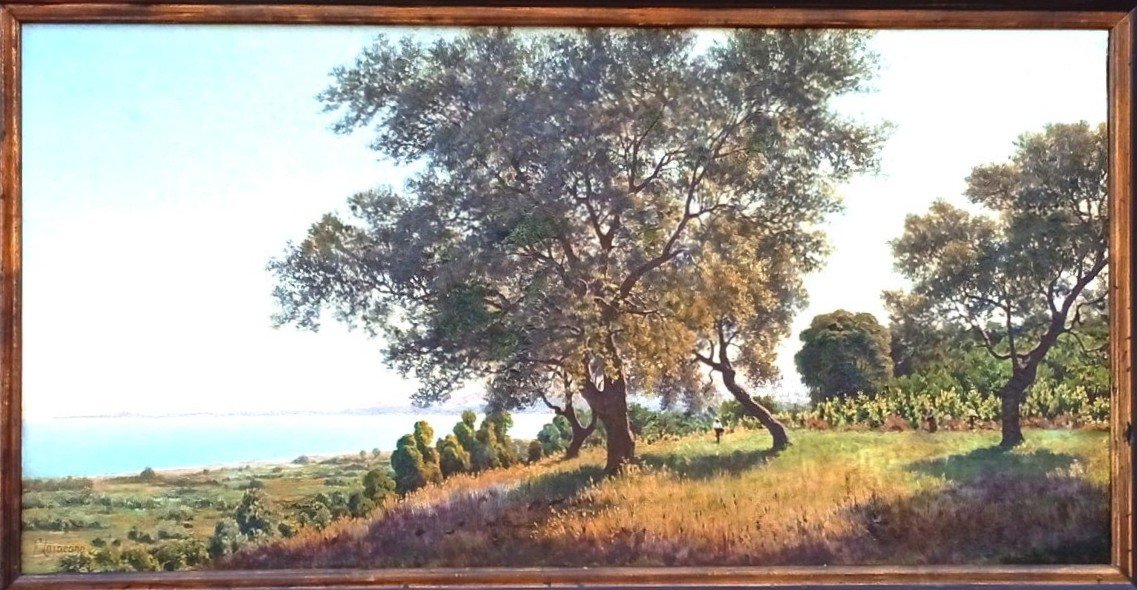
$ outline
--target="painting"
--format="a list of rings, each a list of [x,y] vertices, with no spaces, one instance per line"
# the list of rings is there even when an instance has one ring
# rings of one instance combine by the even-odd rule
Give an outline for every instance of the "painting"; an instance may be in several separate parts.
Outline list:
[[[222,570],[654,566],[1108,564],[1111,546],[1107,39],[1105,31],[168,25],[32,25],[23,27],[22,571],[26,574]]]

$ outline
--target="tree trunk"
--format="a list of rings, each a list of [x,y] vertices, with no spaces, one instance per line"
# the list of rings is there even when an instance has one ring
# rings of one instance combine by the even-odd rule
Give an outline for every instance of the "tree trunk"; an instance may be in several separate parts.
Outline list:
[[[564,459],[572,459],[578,457],[581,449],[585,441],[594,431],[596,427],[597,414],[593,411],[590,423],[586,426],[582,425],[575,411],[574,407],[568,403],[562,413],[569,423],[572,431],[572,438],[566,450]]]
[[[772,451],[776,453],[782,451],[790,445],[786,429],[783,424],[775,418],[769,410],[753,399],[744,388],[737,383],[735,371],[729,369],[721,371],[724,384],[733,396],[747,412],[751,416],[755,417],[769,432],[773,438]]]
[[[603,391],[598,390],[594,385],[586,382],[583,394],[593,413],[604,425],[607,436],[607,458],[605,470],[611,476],[619,473],[635,458],[635,443],[630,428],[626,395],[626,382],[621,378],[616,381],[607,383]]]
[[[1025,391],[1034,381],[1039,363],[1028,360],[1024,366],[1014,367],[1011,378],[998,394],[1001,400],[1001,423],[1002,439],[999,446],[1007,449],[1012,448],[1024,442],[1021,423],[1021,405],[1025,399]]]

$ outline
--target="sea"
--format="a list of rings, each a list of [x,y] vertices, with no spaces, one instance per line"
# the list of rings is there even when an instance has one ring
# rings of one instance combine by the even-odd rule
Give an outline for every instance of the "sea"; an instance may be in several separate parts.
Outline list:
[[[301,456],[313,457],[356,453],[376,449],[392,451],[400,437],[411,432],[415,421],[426,420],[434,428],[436,437],[448,434],[460,419],[460,413],[415,413],[385,412],[328,414],[307,413],[238,415],[125,416],[49,418],[26,418],[23,424],[22,464],[24,478],[49,478],[137,474],[147,467],[157,470],[228,467],[254,463],[289,462]],[[513,413],[514,424],[509,433],[514,438],[531,440],[552,417],[552,413]]]

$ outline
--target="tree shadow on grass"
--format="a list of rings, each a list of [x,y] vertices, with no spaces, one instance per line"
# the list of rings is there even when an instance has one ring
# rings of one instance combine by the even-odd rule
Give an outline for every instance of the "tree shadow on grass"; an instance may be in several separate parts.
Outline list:
[[[913,472],[942,478],[956,484],[974,484],[993,475],[1016,477],[1043,477],[1057,470],[1070,468],[1077,459],[1072,455],[1041,449],[1028,452],[1016,452],[997,446],[974,449],[969,452],[918,461],[909,465],[908,470]]]
[[[640,463],[653,468],[665,468],[685,478],[696,479],[708,479],[721,475],[738,475],[750,470],[764,465],[779,453],[770,449],[760,450],[745,450],[737,449],[728,453],[707,453],[696,455],[684,455],[676,453],[647,453],[641,456]]]
[[[475,490],[456,491],[445,499],[424,504],[416,502],[413,496],[368,520],[328,533],[306,537],[302,542],[268,544],[242,551],[214,565],[215,569],[420,567],[440,566],[465,567],[496,565],[509,566],[539,563],[543,556],[532,540],[532,532],[548,520],[555,511],[573,503],[586,490],[605,477],[601,466],[583,465],[575,469],[533,476],[515,486],[498,484]]]
[[[525,481],[509,493],[509,501],[527,503],[530,511],[540,505],[556,506],[570,500],[605,477],[604,468],[598,465],[584,465],[573,470],[545,474]]]

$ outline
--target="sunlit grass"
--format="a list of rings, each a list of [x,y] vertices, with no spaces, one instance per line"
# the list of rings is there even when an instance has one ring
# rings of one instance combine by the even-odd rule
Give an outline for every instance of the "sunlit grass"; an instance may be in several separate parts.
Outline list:
[[[1002,562],[1105,562],[1108,545],[1108,454],[1106,433],[1094,431],[1029,431],[1027,444],[1009,453],[995,450],[996,432],[794,432],[795,445],[775,458],[768,455],[769,437],[762,430],[730,433],[720,446],[704,435],[640,446],[641,463],[619,478],[601,478],[602,452],[594,448],[575,461],[549,460],[536,465],[455,478],[384,506],[371,520],[349,522],[272,545],[250,549],[218,567],[387,567],[523,565],[696,565],[997,563]]]

